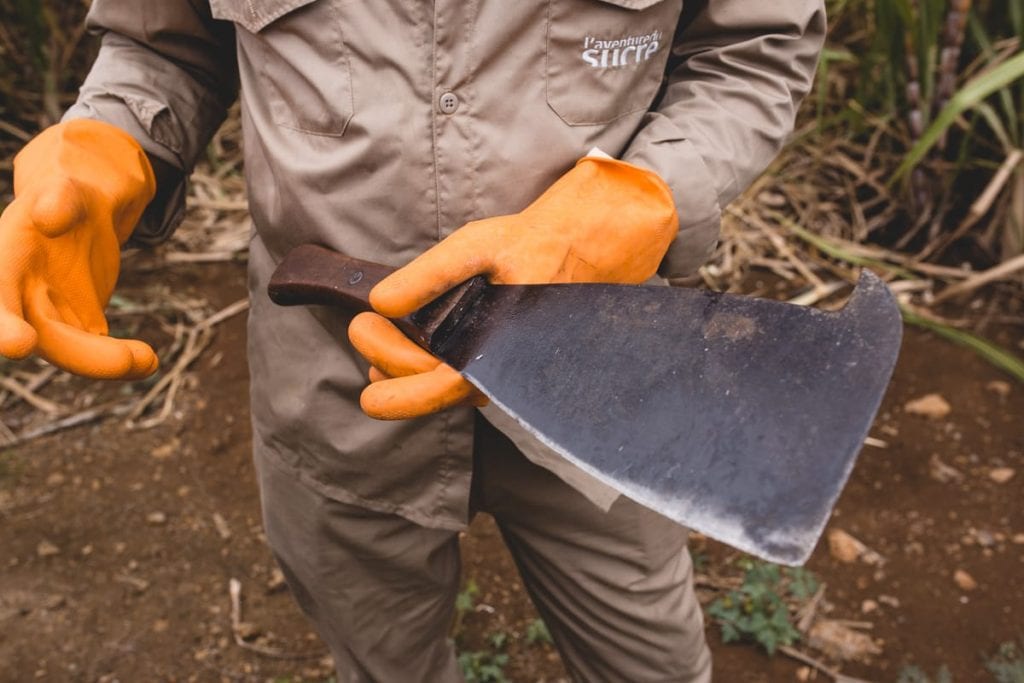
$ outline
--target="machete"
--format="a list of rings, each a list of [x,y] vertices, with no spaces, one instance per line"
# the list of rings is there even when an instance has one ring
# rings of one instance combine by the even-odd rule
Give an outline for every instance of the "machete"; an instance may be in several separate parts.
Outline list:
[[[865,269],[850,300],[841,311],[828,312],[781,302],[687,288],[598,284],[490,285],[481,276],[469,280],[396,324],[410,337],[461,372],[475,386],[549,448],[617,491],[681,524],[764,559],[794,566],[807,560],[848,477],[880,403],[898,354],[903,326],[896,302],[883,282]],[[269,296],[280,305],[320,304],[369,311],[368,293],[392,268],[350,258],[316,245],[303,245],[291,251],[273,273]]]

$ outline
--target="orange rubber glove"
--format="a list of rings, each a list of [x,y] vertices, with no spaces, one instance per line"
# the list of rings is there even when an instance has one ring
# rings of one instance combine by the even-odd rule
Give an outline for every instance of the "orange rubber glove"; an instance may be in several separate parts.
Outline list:
[[[439,411],[458,404],[467,403],[479,406],[486,405],[487,400],[455,370],[410,340],[389,320],[375,313],[366,312],[354,317],[347,332],[354,346],[372,365],[369,377],[372,385],[361,394],[360,403],[365,413],[379,419],[406,419]]]
[[[17,360],[35,353],[62,369],[86,377],[135,379],[151,375],[159,365],[154,351],[142,341],[110,338],[104,311],[116,282],[120,265],[120,245],[126,241],[155,192],[153,169],[140,146],[129,134],[109,124],[91,120],[75,120],[49,127],[25,146],[14,160],[14,200],[0,216],[0,355]]]
[[[671,191],[657,174],[615,159],[587,156],[521,213],[470,222],[377,285],[370,293],[371,304],[381,316],[365,313],[353,320],[348,336],[376,369],[371,375],[372,384],[362,393],[361,404],[366,414],[379,419],[401,419],[428,414],[471,399],[479,403],[480,395],[456,371],[425,352],[420,365],[402,362],[418,347],[396,329],[385,329],[383,317],[403,317],[465,280],[482,273],[495,284],[533,284],[583,282],[639,284],[654,275],[679,226]]]

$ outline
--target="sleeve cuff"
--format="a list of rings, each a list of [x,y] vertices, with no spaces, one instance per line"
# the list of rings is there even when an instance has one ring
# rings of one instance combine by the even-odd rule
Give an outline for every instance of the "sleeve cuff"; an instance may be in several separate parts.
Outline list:
[[[127,106],[112,99],[109,104],[97,106],[95,101],[88,103],[79,102],[66,112],[62,120],[85,119],[100,120],[118,127],[130,134],[140,145],[148,156],[157,178],[157,193],[146,209],[125,245],[125,249],[152,246],[166,240],[184,219],[187,185],[184,173],[178,169],[174,163],[166,159],[167,151],[154,142],[136,117]]]
[[[147,154],[157,174],[157,195],[147,208],[128,241],[128,246],[146,246],[165,241],[184,218],[188,171],[205,146],[205,141],[223,119],[226,107],[214,100],[174,65],[148,52],[146,48],[125,37],[110,33],[104,35],[101,52],[81,89],[77,103],[66,112],[62,120],[95,119],[115,125],[134,137]],[[164,82],[170,85],[161,88],[154,84]],[[186,122],[182,116],[192,117]]]
[[[672,192],[680,222],[679,231],[659,267],[659,276],[666,278],[678,278],[692,274],[711,257],[718,241],[722,211],[711,173],[693,144],[685,139],[670,139],[631,146],[623,155],[623,161],[654,171],[667,183]]]

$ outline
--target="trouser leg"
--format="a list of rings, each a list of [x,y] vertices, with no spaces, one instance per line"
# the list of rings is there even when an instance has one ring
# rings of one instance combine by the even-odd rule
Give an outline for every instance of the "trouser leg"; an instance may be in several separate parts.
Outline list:
[[[606,514],[553,474],[531,463],[503,436],[480,419],[477,428],[477,449],[474,475],[478,505],[495,517],[529,592],[549,628],[568,670],[577,682],[668,682],[706,683],[711,680],[710,654],[704,636],[702,615],[693,588],[692,566],[683,528],[623,497]]]
[[[460,572],[457,536],[454,532],[424,528],[397,516],[379,513],[325,498],[264,461],[258,466],[267,539],[298,602],[329,647],[337,665],[339,683],[404,683],[408,682],[453,683],[462,681],[448,633],[452,619]]]

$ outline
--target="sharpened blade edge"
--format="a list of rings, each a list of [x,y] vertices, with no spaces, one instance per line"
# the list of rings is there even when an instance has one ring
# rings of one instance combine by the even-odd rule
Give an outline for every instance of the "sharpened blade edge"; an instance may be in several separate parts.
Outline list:
[[[600,482],[616,490],[638,503],[688,528],[762,559],[789,566],[798,566],[804,564],[812,552],[831,511],[830,506],[816,527],[803,527],[796,533],[791,529],[775,532],[766,539],[775,547],[793,548],[793,552],[773,552],[765,549],[764,538],[760,542],[748,534],[737,516],[724,515],[721,511],[689,505],[681,505],[682,501],[670,499],[647,487],[612,477],[575,456],[565,448],[534,428],[483,386],[469,373],[462,374],[489,398],[496,407],[511,417],[525,430],[548,448]],[[853,466],[852,461],[846,471],[843,482],[848,478]]]

